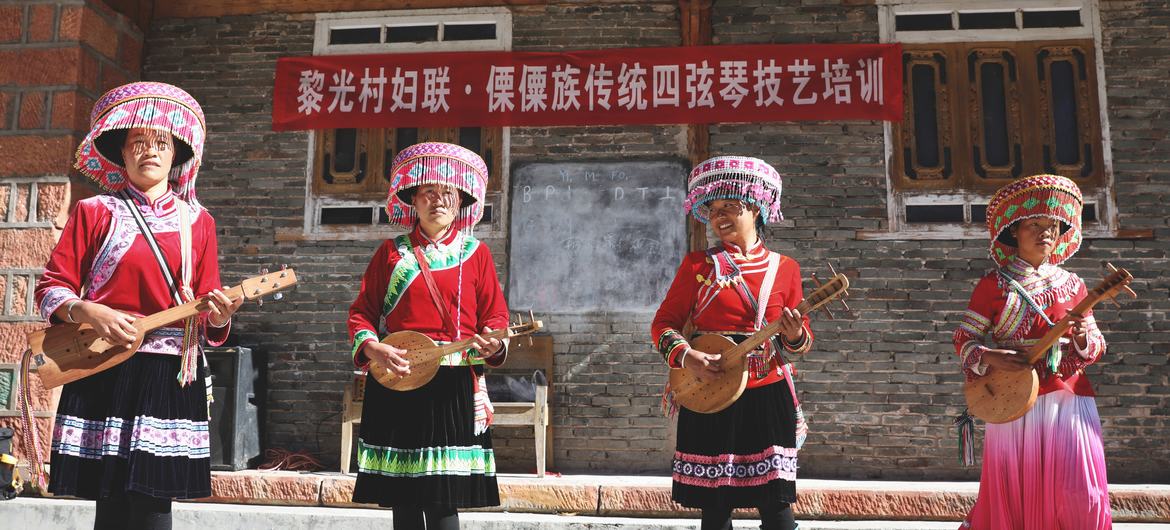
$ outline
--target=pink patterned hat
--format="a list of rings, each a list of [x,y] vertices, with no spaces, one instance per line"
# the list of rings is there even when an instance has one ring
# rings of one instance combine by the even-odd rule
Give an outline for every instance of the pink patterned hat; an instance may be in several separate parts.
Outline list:
[[[439,142],[426,142],[413,145],[401,151],[394,159],[390,173],[390,190],[387,200],[386,209],[390,222],[412,228],[417,221],[417,215],[411,204],[414,188],[426,184],[439,184],[451,186],[462,192],[463,200],[453,225],[455,230],[464,230],[481,221],[488,174],[488,169],[482,158],[474,152],[458,145]]]
[[[1018,252],[1018,242],[1009,229],[1015,223],[1024,219],[1041,217],[1053,219],[1061,223],[1061,234],[1056,240],[1054,249],[1047,262],[1056,265],[1063,263],[1078,250],[1082,242],[1082,221],[1083,197],[1079,188],[1071,179],[1056,175],[1042,174],[1019,179],[1004,186],[997,191],[988,204],[986,220],[991,240],[990,249],[991,258],[1000,266],[1006,265]]]
[[[692,169],[688,183],[688,192],[683,208],[701,222],[709,222],[709,202],[720,199],[736,199],[760,208],[760,219],[764,224],[777,222],[783,219],[780,209],[782,182],[780,175],[771,165],[757,158],[740,156],[722,156],[710,158]]]
[[[206,132],[206,125],[201,107],[187,91],[169,84],[154,82],[135,82],[112,89],[102,96],[95,105],[91,115],[91,130],[78,147],[75,164],[77,169],[106,191],[119,192],[127,186],[128,178],[121,152],[128,129],[147,128],[170,133],[175,141],[176,152],[169,178],[172,190],[184,200],[195,203],[195,182],[201,162]]]

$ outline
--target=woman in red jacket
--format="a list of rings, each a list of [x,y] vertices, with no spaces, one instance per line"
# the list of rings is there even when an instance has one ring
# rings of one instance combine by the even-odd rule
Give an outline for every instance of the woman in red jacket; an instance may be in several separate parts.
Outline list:
[[[799,265],[793,258],[768,250],[758,233],[765,224],[782,220],[780,211],[781,179],[776,170],[760,159],[728,156],[709,159],[691,171],[685,208],[700,221],[708,224],[721,241],[715,248],[686,254],[652,325],[652,338],[670,367],[688,370],[704,381],[721,375],[719,355],[692,349],[682,331],[689,321],[698,334],[717,333],[739,342],[773,320],[782,319],[781,336],[749,356],[749,387],[731,407],[713,414],[700,414],[684,408],[679,413],[676,451],[673,463],[672,499],[684,506],[702,509],[702,530],[731,528],[731,510],[743,507],[757,507],[765,529],[795,529],[791,506],[796,499],[797,451],[805,432],[790,368],[776,347],[803,355],[813,344],[807,317],[794,309],[803,300]]]
[[[210,295],[211,311],[147,334],[136,354],[122,364],[64,386],[56,415],[51,456],[51,493],[96,499],[95,528],[171,529],[170,500],[207,497],[211,495],[207,373],[199,358],[202,339],[218,346],[228,337],[230,318],[243,300],[232,301],[220,291],[215,221],[195,198],[194,187],[206,137],[204,117],[198,103],[182,89],[162,83],[140,82],[112,89],[97,102],[92,113],[92,129],[78,149],[76,167],[107,193],[79,201],[73,211],[35,289],[41,315],[52,322],[87,323],[111,343],[131,343],[135,338],[134,320],[195,298]],[[157,257],[145,234],[151,232],[161,252]]]
[[[1032,368],[1020,354],[1061,320],[1073,321],[1068,333],[1034,368],[1042,376],[1037,403],[1022,417],[1006,424],[987,424],[979,496],[961,528],[982,530],[1100,530],[1112,528],[1101,429],[1093,389],[1083,369],[1099,359],[1107,347],[1091,313],[1081,316],[1068,313],[1088,294],[1082,279],[1058,266],[1077,251],[1081,243],[1082,195],[1075,183],[1064,177],[1039,174],[1013,182],[996,192],[988,206],[987,221],[991,239],[990,253],[998,268],[985,275],[976,287],[953,341],[967,381],[983,376],[990,370],[1026,370]]]
[[[409,232],[385,241],[376,251],[363,277],[360,292],[350,308],[348,324],[356,366],[363,367],[373,360],[399,375],[410,373],[405,351],[378,341],[387,334],[404,330],[419,332],[440,343],[473,338],[477,346],[445,357],[432,381],[410,392],[385,388],[368,375],[359,442],[358,475],[352,500],[394,508],[393,528],[451,530],[459,527],[457,509],[499,505],[490,429],[491,409],[483,379],[484,363],[498,367],[506,358],[506,345],[498,339],[485,339],[477,333],[508,326],[508,312],[489,248],[470,234],[471,228],[481,217],[488,170],[480,156],[458,145],[430,142],[405,148],[394,158],[387,209],[391,222],[410,228]],[[436,285],[432,293],[419,261],[424,259]]]

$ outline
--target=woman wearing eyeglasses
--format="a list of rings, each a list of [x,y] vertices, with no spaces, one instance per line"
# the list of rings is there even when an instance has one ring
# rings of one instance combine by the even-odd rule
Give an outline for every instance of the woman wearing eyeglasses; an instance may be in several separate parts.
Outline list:
[[[498,367],[506,358],[506,345],[499,339],[485,339],[477,333],[508,326],[508,313],[490,250],[469,232],[482,216],[488,168],[477,154],[458,145],[430,142],[407,147],[395,157],[390,176],[391,189],[386,209],[391,222],[409,228],[409,232],[382,243],[364,273],[359,294],[350,309],[348,322],[355,366],[363,367],[374,360],[400,377],[411,373],[405,350],[378,341],[388,333],[410,329],[442,344],[473,337],[476,347],[444,357],[433,380],[412,391],[391,391],[367,376],[358,452],[358,474],[352,501],[392,507],[394,529],[454,530],[459,527],[458,509],[499,505],[490,428],[492,411],[483,379],[484,363]]]
[[[997,267],[978,282],[953,341],[968,382],[985,375],[990,370],[1020,371],[1035,368],[1041,377],[1037,403],[1022,417],[1007,423],[986,425],[981,478],[978,499],[960,528],[980,530],[1104,530],[1112,527],[1101,427],[1091,385],[1083,369],[1105,354],[1106,343],[1092,316],[1069,313],[1088,293],[1082,279],[1058,266],[1077,251],[1081,243],[1082,194],[1073,181],[1056,175],[1038,175],[1017,180],[996,192],[987,208],[987,222],[991,237],[990,254]],[[1021,354],[1062,320],[1072,322],[1067,335],[1033,368]]]
[[[681,407],[678,418],[677,446],[673,465],[672,498],[681,505],[702,510],[702,530],[730,529],[733,508],[758,508],[764,529],[795,529],[791,505],[796,499],[797,451],[806,433],[789,366],[774,346],[801,355],[810,349],[813,337],[806,317],[794,309],[803,298],[799,265],[793,258],[768,250],[758,232],[765,224],[780,221],[781,178],[774,168],[760,159],[728,156],[709,159],[692,169],[684,208],[718,235],[721,244],[705,251],[687,253],[652,324],[652,338],[670,368],[687,370],[706,382],[722,375],[720,356],[691,348],[682,330],[690,324],[695,335],[717,333],[739,342],[769,322],[782,320],[781,336],[749,356],[749,387],[732,406],[714,414],[700,414]]]

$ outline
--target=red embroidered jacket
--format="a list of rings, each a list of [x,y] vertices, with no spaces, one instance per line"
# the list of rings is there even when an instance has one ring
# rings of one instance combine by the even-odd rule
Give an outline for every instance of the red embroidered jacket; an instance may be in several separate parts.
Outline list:
[[[1088,294],[1085,284],[1079,277],[1057,266],[1045,264],[1036,269],[1017,257],[997,271],[985,275],[976,287],[960,325],[953,334],[953,343],[968,381],[987,373],[987,365],[982,362],[982,353],[990,348],[1024,351],[1051,328],[1010,284],[1007,279],[1015,280],[1026,291],[1052,322],[1057,323]],[[1083,375],[1083,368],[1099,359],[1107,348],[1090,310],[1085,319],[1088,329],[1087,346],[1082,350],[1077,347],[1070,330],[1067,343],[1063,344],[1059,374],[1050,374],[1043,358],[1035,366],[1042,377],[1039,391],[1040,395],[1064,388],[1078,395],[1093,397],[1094,393],[1088,378]]]
[[[48,321],[56,321],[52,314],[63,305],[78,298],[85,286],[85,300],[103,304],[116,310],[140,316],[152,314],[174,306],[173,298],[154,255],[124,202],[113,195],[99,195],[78,202],[68,221],[37,285],[35,296],[42,316]],[[130,187],[132,199],[154,234],[174,279],[179,280],[180,261],[179,208],[175,195],[169,190],[152,203],[142,194]],[[188,205],[192,227],[192,289],[197,297],[222,287],[219,274],[215,222],[207,210]],[[181,322],[171,327],[160,328],[146,337],[139,351],[177,355],[181,353],[182,335]],[[220,345],[227,339],[230,325],[219,328],[203,326],[210,345]],[[200,318],[206,324],[206,313]]]
[[[457,337],[445,326],[421,273],[413,251],[415,246],[422,246],[441,298],[452,318],[458,321],[460,339],[469,338],[486,327],[500,329],[508,326],[508,311],[489,248],[472,236],[453,231],[437,242],[429,241],[417,228],[410,233],[385,241],[374,254],[363,276],[360,291],[349,310],[348,329],[353,346],[354,364],[361,369],[369,361],[359,350],[365,342],[378,340],[391,332],[409,330],[421,333],[436,341],[453,342]],[[506,353],[506,347],[485,361],[494,366],[504,363]],[[443,364],[467,364],[466,356],[461,361],[452,360]]]
[[[681,331],[689,317],[693,318],[695,334],[710,332],[738,332],[751,335],[756,329],[756,314],[731,282],[721,285],[715,273],[715,263],[705,250],[686,254],[652,323],[651,336],[669,366],[676,368],[682,367],[682,359],[689,346]],[[769,256],[776,256],[780,261],[772,288],[766,297],[765,322],[772,322],[781,315],[783,308],[795,308],[803,299],[799,264],[795,260],[767,250],[760,240],[745,252],[734,245],[724,244],[723,249],[727,251],[740,270],[740,276],[760,304],[764,299],[760,291],[769,262]],[[813,335],[809,326],[808,315],[803,315],[803,338],[796,344],[789,344],[781,336],[780,340],[788,350],[797,353],[806,353],[811,347]],[[779,369],[778,358],[772,356],[768,377],[761,379],[749,378],[748,388],[753,388],[781,381],[783,372]]]

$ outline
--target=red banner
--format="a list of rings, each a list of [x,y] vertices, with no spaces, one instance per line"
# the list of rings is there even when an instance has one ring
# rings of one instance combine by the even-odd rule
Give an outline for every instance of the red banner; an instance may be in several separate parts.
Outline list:
[[[352,128],[710,123],[817,120],[900,120],[902,115],[901,48],[899,44],[846,44],[838,45],[762,45],[611,49],[551,53],[535,52],[463,52],[297,57],[280,58],[277,63],[273,110],[273,130]]]

